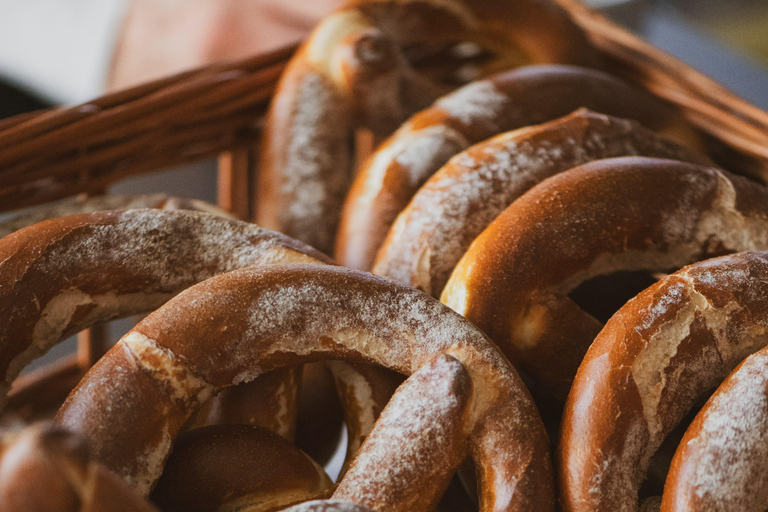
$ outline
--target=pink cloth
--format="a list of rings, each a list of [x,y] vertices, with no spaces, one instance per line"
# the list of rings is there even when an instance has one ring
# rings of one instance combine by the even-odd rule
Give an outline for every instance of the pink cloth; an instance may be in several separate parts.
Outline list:
[[[109,76],[109,89],[120,89],[219,61],[236,60],[300,41],[323,17],[340,4],[340,0],[132,0],[123,24],[114,55]]]

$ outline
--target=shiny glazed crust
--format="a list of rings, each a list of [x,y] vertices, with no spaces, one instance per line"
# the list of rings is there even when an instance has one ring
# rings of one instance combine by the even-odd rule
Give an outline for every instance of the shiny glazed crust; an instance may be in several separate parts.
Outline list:
[[[653,285],[626,304],[611,318],[588,351],[574,381],[563,418],[558,470],[562,503],[565,511],[634,511],[637,506],[637,492],[651,456],[667,435],[701,395],[718,385],[733,368],[748,355],[768,345],[768,253],[746,252],[703,261],[686,267]],[[713,483],[718,470],[734,462],[727,456],[743,444],[709,444],[722,458],[700,460],[697,469],[704,479],[698,478],[687,464],[683,472],[681,454],[698,451],[689,442],[702,427],[701,414],[688,431],[675,457],[665,489],[664,510],[699,510],[695,508],[670,509],[671,481],[682,478],[687,486],[694,489],[697,482]],[[736,417],[732,423],[719,425],[725,438],[738,426]],[[718,490],[723,495],[733,492],[737,500],[742,489],[723,487]],[[730,509],[704,507],[700,510],[749,510],[738,506]],[[752,391],[762,395],[766,389],[758,383]],[[750,402],[750,397],[741,396],[738,403]],[[763,458],[754,467],[765,465]],[[761,408],[749,410],[759,415]],[[758,435],[754,430],[745,435]]]
[[[437,74],[419,70],[411,64],[408,51],[421,45],[428,49],[467,41],[493,57],[477,70],[484,76],[501,69],[527,64],[557,62],[592,65],[596,58],[584,35],[564,9],[546,0],[520,0],[512,2],[498,2],[494,0],[371,0],[351,2],[322,21],[294,56],[281,79],[268,115],[259,174],[257,223],[297,238],[327,253],[331,252],[342,202],[351,181],[350,149],[354,128],[363,126],[382,136],[389,134],[408,116],[451,89],[462,69],[449,69]]]
[[[472,384],[468,412],[429,419],[449,430],[470,433],[466,445],[479,467],[481,510],[555,510],[546,434],[527,390],[510,364],[484,335],[465,320],[425,294],[382,278],[338,267],[290,265],[242,269],[212,278],[183,292],[140,323],[91,369],[58,413],[58,422],[86,435],[100,460],[141,492],[147,493],[159,475],[172,441],[188,416],[215,391],[253,378],[266,371],[324,357],[377,363],[408,375],[423,370],[422,379],[434,373],[429,364],[438,356],[449,356],[445,371],[456,376],[465,371]],[[408,456],[409,444],[389,445],[389,461]],[[407,381],[391,400],[406,403],[410,394]],[[373,500],[382,496],[382,488],[358,491]],[[452,458],[441,457],[440,470],[450,474]],[[388,502],[387,510],[405,510],[409,504]],[[360,452],[376,458],[377,449],[367,450],[367,440]],[[397,407],[391,414],[407,419],[407,411]],[[439,405],[448,403],[446,411],[451,411],[450,400],[435,397]]]
[[[565,397],[584,353],[603,325],[579,306],[567,295],[582,283],[595,277],[623,270],[668,271],[717,254],[768,248],[768,188],[718,169],[678,161],[633,157],[598,160],[549,178],[516,200],[475,240],[454,271],[442,295],[442,301],[486,332],[518,368],[557,396]]]
[[[768,508],[768,453],[766,439],[768,434],[768,350],[764,348],[744,360],[719,387],[687,430],[671,464],[661,509],[666,512],[698,511],[724,512],[729,511],[762,512]]]
[[[644,128],[638,122],[611,117],[582,109],[569,115],[551,122],[506,133],[475,145],[455,156],[422,186],[396,220],[378,254],[372,272],[413,286],[438,298],[452,271],[473,240],[508,206],[529,189],[549,177],[588,162],[606,158],[637,155],[712,164],[706,157],[678,145]]]
[[[605,114],[637,120],[644,126],[690,146],[699,147],[698,137],[675,109],[645,91],[635,88],[611,75],[595,70],[571,66],[548,65],[527,67],[502,73],[486,80],[474,82],[440,99],[431,107],[415,115],[387,140],[368,161],[355,180],[344,205],[335,254],[337,262],[367,271],[372,267],[375,256],[397,216],[406,206],[419,187],[455,155],[472,145],[504,132],[552,120],[584,107]]]

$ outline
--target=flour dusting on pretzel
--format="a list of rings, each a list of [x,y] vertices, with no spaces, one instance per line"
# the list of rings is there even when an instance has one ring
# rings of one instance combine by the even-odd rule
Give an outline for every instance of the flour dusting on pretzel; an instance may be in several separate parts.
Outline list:
[[[493,0],[414,0],[404,1],[352,1],[323,20],[293,57],[279,84],[268,115],[260,165],[257,221],[266,227],[276,229],[330,254],[343,198],[351,181],[351,145],[355,128],[364,127],[383,137],[392,132],[403,120],[468,79],[462,76],[468,67],[476,68],[470,79],[487,76],[502,69],[535,63],[595,64],[597,55],[566,11],[553,3],[531,0],[500,2]],[[462,45],[475,47],[473,52],[459,51]]]
[[[672,429],[695,404],[697,399],[719,384],[733,368],[747,356],[768,345],[768,255],[763,252],[746,252],[703,261],[686,267],[651,286],[620,309],[610,320],[589,349],[574,381],[564,413],[558,468],[562,503],[565,511],[633,511],[637,505],[638,491],[650,458]],[[739,449],[740,443],[711,445],[726,462],[726,454]],[[702,464],[694,470],[711,476],[724,469],[723,464]],[[680,455],[678,451],[665,491],[664,504],[671,500],[666,495]],[[679,450],[696,450],[690,444],[691,435],[687,432]],[[744,489],[724,487],[720,492],[740,496]],[[723,439],[729,432],[721,420],[719,439]],[[684,484],[693,487],[698,483],[696,478],[684,478]],[[685,476],[692,477],[690,465]],[[717,510],[706,506],[700,510]],[[762,461],[753,468],[760,470]]]
[[[411,285],[435,296],[439,296],[452,271],[473,240],[508,206],[530,188],[551,176],[590,161],[613,157],[638,155],[688,161],[698,163],[710,163],[708,159],[647,130],[634,121],[605,116],[582,109],[563,118],[551,122],[506,133],[475,145],[454,157],[423,185],[397,219],[378,253],[373,272]]]
[[[659,132],[690,146],[699,147],[699,138],[677,110],[645,91],[636,88],[607,73],[573,66],[550,65],[526,67],[502,73],[485,80],[470,84],[438,100],[433,106],[414,115],[377,150],[358,175],[345,202],[334,255],[341,264],[364,270],[372,268],[375,256],[397,216],[402,211],[419,188],[453,156],[472,145],[504,132],[552,120],[584,107],[605,114],[637,120],[645,127]]]
[[[467,445],[479,468],[481,510],[527,510],[534,507],[553,511],[554,503],[546,434],[528,392],[510,364],[484,335],[464,319],[422,292],[374,276],[338,267],[311,265],[253,267],[223,274],[186,290],[141,322],[93,367],[59,412],[57,421],[86,435],[101,461],[140,491],[147,493],[160,473],[172,441],[184,421],[206,396],[220,389],[250,379],[272,369],[322,357],[378,363],[409,375],[441,355],[451,355],[465,368],[472,382],[471,412],[463,429],[470,434]],[[390,447],[394,457],[409,450],[408,443]],[[192,376],[205,383],[203,389],[186,376]],[[450,466],[440,469],[450,474]]]
[[[678,161],[637,157],[625,157],[595,161],[549,178],[527,192],[505,210],[473,243],[453,272],[441,300],[486,332],[515,364],[552,393],[564,398],[583,355],[602,327],[602,323],[578,305],[568,294],[591,278],[621,271],[668,271],[708,257],[726,253],[768,248],[768,189],[747,179],[713,168]]]

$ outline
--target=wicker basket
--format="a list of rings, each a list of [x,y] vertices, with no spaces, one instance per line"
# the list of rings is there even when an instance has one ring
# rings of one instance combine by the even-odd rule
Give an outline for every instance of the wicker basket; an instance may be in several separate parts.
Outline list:
[[[84,105],[23,115],[0,122],[0,210],[14,210],[74,195],[103,192],[109,185],[127,177],[218,156],[219,204],[243,219],[252,217],[250,171],[254,158],[253,150],[260,131],[260,125],[279,76],[296,47],[291,47],[238,62],[199,69],[102,97]],[[602,53],[610,71],[680,106],[686,117],[706,135],[716,159],[729,162],[729,167],[768,184],[768,114],[744,101],[692,68],[645,42],[575,0],[557,0],[585,30],[594,46]],[[104,326],[98,326],[80,335],[78,353],[17,379],[6,410],[29,421],[52,412],[106,348]]]

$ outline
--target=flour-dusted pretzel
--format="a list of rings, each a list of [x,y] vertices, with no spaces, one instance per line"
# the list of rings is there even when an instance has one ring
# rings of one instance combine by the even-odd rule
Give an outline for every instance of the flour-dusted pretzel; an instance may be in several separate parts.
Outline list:
[[[450,480],[468,450],[468,439],[472,425],[470,418],[472,414],[473,383],[465,367],[451,355],[441,355],[414,372],[395,393],[373,428],[334,494],[334,498],[345,499],[368,506],[376,510],[434,510]],[[399,443],[408,444],[408,449],[391,449]]]
[[[295,423],[299,368],[284,368],[275,375],[264,375],[258,381],[234,388],[212,399],[208,405],[203,423],[239,423],[259,425],[279,433],[292,440]],[[42,221],[65,216],[109,210],[125,210],[149,208],[172,211],[179,210],[189,210],[206,212],[222,217],[232,218],[226,211],[199,200],[172,197],[164,194],[153,194],[137,196],[96,196],[37,209],[29,213],[15,217],[0,223],[0,238],[16,231]],[[62,383],[62,379],[57,378],[46,390],[38,386],[37,391],[51,395],[44,400],[37,399],[32,403],[33,407],[41,406],[39,413],[32,413],[27,403],[24,413],[31,416],[45,416],[51,406],[50,402],[56,402],[51,413],[55,412],[77,381],[70,379],[72,386],[68,390]]]
[[[340,475],[345,474],[348,465],[358,451],[366,437],[370,434],[377,419],[397,388],[403,381],[402,375],[387,371],[377,366],[351,363],[339,360],[326,362],[333,375],[339,395],[344,405],[345,421],[347,429],[347,456]]]
[[[768,349],[764,349],[746,358],[719,387],[687,430],[672,463],[665,488],[662,508],[665,512],[688,511],[724,512],[728,511],[763,512],[768,508],[768,472],[766,467],[768,427]],[[765,325],[761,325],[765,340]]]
[[[249,265],[294,262],[329,262],[321,253],[292,239],[247,223],[196,212],[180,211],[133,210],[124,212],[99,212],[49,220],[18,231],[0,240],[0,310],[5,315],[0,330],[0,373],[3,381],[2,402],[12,381],[28,363],[67,336],[99,322],[151,311],[188,286],[219,273]]]
[[[95,196],[55,205],[39,208],[25,214],[16,216],[0,223],[0,238],[8,235],[23,228],[49,219],[84,213],[89,213],[107,210],[156,209],[165,210],[190,210],[207,212],[224,217],[231,217],[227,212],[200,200],[174,197],[163,194],[150,194],[134,196],[121,196],[113,195]]]
[[[549,178],[523,195],[503,212],[474,242],[455,269],[442,295],[442,301],[474,323],[499,345],[512,362],[546,388],[564,398],[581,359],[603,325],[567,295],[586,280],[620,271],[665,271],[722,253],[768,248],[768,188],[718,169],[677,161],[637,157],[598,160]]]
[[[150,497],[165,512],[213,512],[223,510],[247,510],[251,512],[272,512],[306,500],[330,496],[333,483],[317,463],[277,434],[262,428],[243,425],[214,425],[183,433],[175,442],[173,452],[166,463],[163,474]]]
[[[718,385],[744,357],[768,345],[768,252],[746,252],[703,261],[684,268],[653,285],[626,304],[611,318],[588,351],[573,384],[563,418],[558,470],[562,503],[565,511],[635,511],[637,504],[638,490],[651,456],[666,436],[702,395]],[[718,470],[735,462],[726,455],[731,448],[720,444],[715,446],[719,461],[708,460],[698,468],[701,482],[712,483]],[[735,419],[717,425],[725,437],[741,424]],[[697,484],[695,477],[687,484]],[[727,510],[749,510],[737,507]]]
[[[259,177],[257,222],[265,226],[289,234],[326,252],[331,252],[342,202],[351,180],[350,149],[354,127],[363,126],[380,135],[387,135],[412,113],[463,82],[511,67],[535,63],[557,62],[589,65],[595,62],[595,53],[566,11],[550,0],[522,0],[499,2],[495,0],[356,0],[346,5],[321,22],[294,56],[279,84],[267,120]],[[463,78],[466,62],[475,65],[477,73]]]
[[[6,512],[158,512],[156,508],[147,502],[107,469],[92,460],[85,440],[76,434],[48,424],[36,424],[14,434],[6,434],[0,441],[0,510]]]
[[[689,161],[699,163],[710,163],[708,159],[655,134],[633,121],[606,116],[583,109],[555,121],[506,133],[475,145],[453,158],[424,184],[396,220],[378,254],[372,272],[409,284],[435,296],[439,296],[453,269],[474,239],[511,203],[536,184],[553,175],[594,160],[613,157],[637,155]]]
[[[468,421],[459,429],[471,434],[467,445],[479,468],[481,510],[554,510],[554,498],[546,435],[530,396],[513,368],[488,338],[463,318],[425,294],[386,279],[340,267],[291,265],[247,268],[218,276],[185,291],[141,322],[93,367],[58,413],[58,422],[85,434],[101,461],[145,494],[158,477],[174,437],[190,413],[217,390],[247,380],[273,368],[320,358],[375,362],[405,374],[415,373],[441,355],[451,356],[464,368],[472,382],[471,407],[467,416],[432,418],[438,422]],[[408,451],[408,442],[392,445],[393,457]],[[393,503],[386,510],[401,510],[409,504]],[[449,475],[453,469],[447,464],[440,466]],[[413,482],[414,487],[430,483]]]
[[[285,512],[374,512],[372,509],[352,502],[340,500],[316,500],[307,502],[285,509]]]
[[[431,107],[415,115],[379,148],[355,180],[345,203],[338,235],[335,256],[340,263],[365,270],[371,269],[376,254],[396,217],[406,206],[418,188],[452,157],[469,146],[504,132],[552,120],[584,107],[606,114],[638,120],[642,125],[685,143],[697,145],[697,138],[677,111],[657,98],[606,73],[578,67],[554,66],[532,66],[500,74],[489,79],[472,83],[439,100]]]

